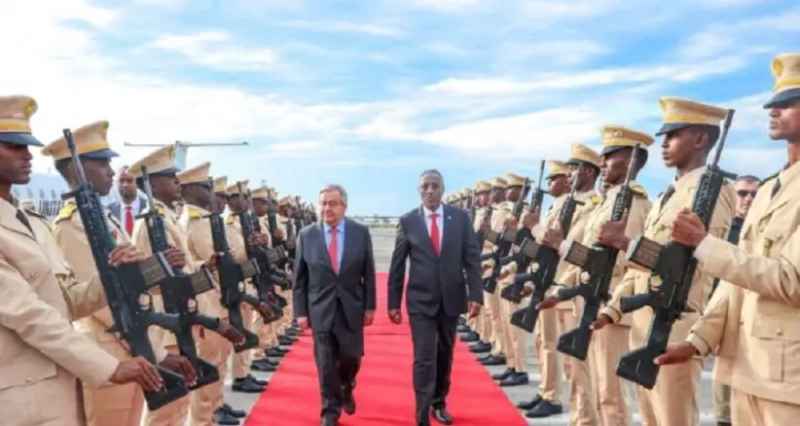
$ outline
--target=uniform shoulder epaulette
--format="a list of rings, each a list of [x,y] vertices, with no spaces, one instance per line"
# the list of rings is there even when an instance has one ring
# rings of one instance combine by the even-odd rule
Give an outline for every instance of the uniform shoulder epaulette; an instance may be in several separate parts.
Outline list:
[[[188,205],[184,207],[190,220],[201,219],[203,216],[201,211],[195,207]]]
[[[604,198],[600,195],[596,194],[591,196],[590,201],[593,205],[598,205],[602,203],[603,199]]]
[[[780,172],[776,172],[776,173],[764,179],[759,185],[759,187],[763,186],[764,185],[768,182],[778,177]]]
[[[55,220],[56,224],[57,223],[64,220],[69,220],[77,210],[77,204],[73,200],[69,200],[63,205],[58,214]]]
[[[233,224],[235,219],[233,214],[229,214],[225,219],[225,223],[229,225]]]
[[[648,194],[646,190],[642,185],[637,182],[631,182],[630,187],[633,194],[647,198]]]

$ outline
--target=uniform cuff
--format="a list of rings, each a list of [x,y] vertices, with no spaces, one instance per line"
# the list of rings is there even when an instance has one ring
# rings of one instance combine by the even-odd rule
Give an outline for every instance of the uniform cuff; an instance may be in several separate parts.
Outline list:
[[[714,239],[717,238],[710,234],[707,234],[703,239],[699,245],[694,249],[693,255],[698,261],[702,262],[712,255],[713,251]]]
[[[707,342],[698,335],[694,333],[692,333],[687,337],[686,341],[692,345],[697,351],[701,356],[705,356],[709,354],[712,348],[709,346]]]
[[[567,252],[572,243],[572,239],[568,237],[568,239],[563,240],[559,247],[558,252],[560,257],[563,258]]]
[[[622,318],[622,313],[610,306],[605,306],[607,307],[602,308],[600,312],[601,315],[605,315],[609,317],[612,321],[614,323],[618,323]]]

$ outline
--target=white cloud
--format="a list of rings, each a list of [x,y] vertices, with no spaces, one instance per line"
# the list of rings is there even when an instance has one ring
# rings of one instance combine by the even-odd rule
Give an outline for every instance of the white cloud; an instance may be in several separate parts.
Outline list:
[[[229,33],[221,31],[210,31],[184,35],[164,35],[160,37],[151,44],[152,47],[180,54],[197,64],[224,71],[247,71],[258,72],[272,69],[278,61],[278,55],[274,50],[267,48],[251,48],[238,46],[237,43]]]
[[[396,38],[401,38],[406,36],[405,31],[387,25],[383,25],[342,21],[306,21],[292,21],[281,24],[286,27],[306,30],[314,32],[339,33],[347,33],[364,34],[377,37]]]
[[[506,48],[516,59],[526,59],[543,60],[550,64],[569,65],[577,65],[599,56],[605,55],[611,52],[611,48],[594,40],[535,40],[524,44],[514,44]]]
[[[413,4],[418,7],[431,9],[440,11],[455,12],[462,11],[478,5],[482,2],[479,0],[413,0]]]
[[[586,70],[566,73],[545,73],[526,80],[519,80],[507,78],[449,78],[426,87],[425,90],[432,92],[460,96],[505,96],[544,90],[577,90],[589,87],[655,82],[662,80],[677,82],[688,82],[715,75],[726,74],[747,65],[743,57],[725,57],[715,60],[692,64],[671,64]]]

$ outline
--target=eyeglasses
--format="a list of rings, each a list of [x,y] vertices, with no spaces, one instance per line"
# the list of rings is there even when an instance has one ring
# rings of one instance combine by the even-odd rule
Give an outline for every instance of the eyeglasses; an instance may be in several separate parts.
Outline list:
[[[753,198],[756,196],[757,191],[737,190],[739,191],[736,191],[737,196],[741,198],[745,198],[745,197],[749,196]]]

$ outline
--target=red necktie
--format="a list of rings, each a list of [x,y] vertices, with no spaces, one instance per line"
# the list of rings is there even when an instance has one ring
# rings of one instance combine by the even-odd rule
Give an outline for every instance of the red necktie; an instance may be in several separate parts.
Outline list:
[[[437,213],[433,213],[430,215],[431,221],[430,232],[430,236],[432,243],[433,249],[437,256],[440,255],[440,237],[439,228],[437,223],[437,219],[439,215]]]
[[[127,206],[125,212],[125,227],[126,231],[129,236],[132,235],[133,228],[134,224],[134,220],[132,212],[132,208],[131,206]]]
[[[331,266],[334,272],[334,273],[338,274],[338,251],[337,230],[335,226],[332,226],[330,230],[331,234],[330,241],[328,247],[328,252],[331,263]]]

